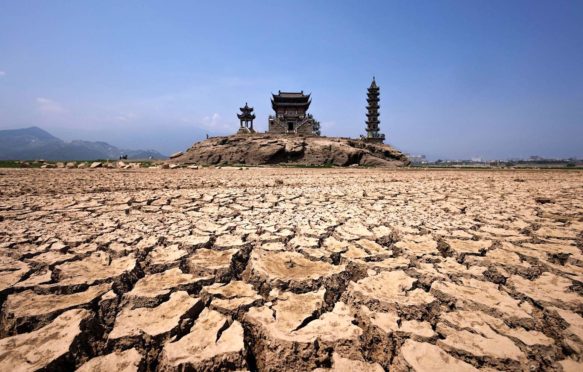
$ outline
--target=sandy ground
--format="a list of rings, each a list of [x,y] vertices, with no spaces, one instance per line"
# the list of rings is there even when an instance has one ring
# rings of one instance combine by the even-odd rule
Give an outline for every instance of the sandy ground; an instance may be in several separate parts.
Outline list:
[[[370,371],[583,370],[583,172],[549,171],[446,171],[347,169],[223,169],[187,170],[14,170],[0,169],[0,370],[83,370],[87,371],[180,370],[307,370]]]

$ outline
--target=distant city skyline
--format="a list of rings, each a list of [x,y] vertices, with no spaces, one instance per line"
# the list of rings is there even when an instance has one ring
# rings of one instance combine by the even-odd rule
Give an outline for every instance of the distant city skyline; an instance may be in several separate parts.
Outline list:
[[[380,89],[380,130],[388,136],[386,142],[409,154],[424,154],[430,159],[495,159],[526,158],[535,155],[547,158],[583,158],[583,3],[562,1],[423,1],[339,1],[333,3],[321,1],[266,2],[213,1],[206,2],[102,1],[96,2],[38,1],[19,2],[0,0],[0,130],[37,126],[65,140],[78,139],[107,142],[123,148],[152,148],[169,155],[211,135],[235,134],[239,126],[237,110],[247,102],[256,109],[255,129],[265,132],[271,111],[270,93],[302,90],[313,95],[310,111],[321,124],[322,135],[356,137],[365,133],[366,91],[374,74]]]

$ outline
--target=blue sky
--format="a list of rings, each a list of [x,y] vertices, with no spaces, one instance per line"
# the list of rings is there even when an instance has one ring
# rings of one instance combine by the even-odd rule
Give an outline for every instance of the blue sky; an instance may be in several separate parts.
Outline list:
[[[313,95],[311,111],[322,124],[324,135],[356,137],[364,132],[366,88],[374,74],[381,88],[381,127],[391,144],[404,151],[436,158],[504,158],[537,155],[555,157],[583,156],[583,1],[362,1],[27,1],[0,0],[0,130],[37,125],[64,139],[103,140],[125,148],[154,148],[166,153],[182,150],[206,135],[234,133],[239,125],[235,113],[246,101],[256,109],[256,128],[265,131],[270,110],[270,93],[279,90],[303,90]]]

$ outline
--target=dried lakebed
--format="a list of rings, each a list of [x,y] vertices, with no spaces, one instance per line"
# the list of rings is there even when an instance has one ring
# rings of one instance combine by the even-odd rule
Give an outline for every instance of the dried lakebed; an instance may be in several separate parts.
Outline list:
[[[527,371],[539,370],[582,371],[583,365],[583,173],[559,171],[424,171],[420,170],[223,168],[191,170],[34,170],[28,169],[0,170],[0,370],[162,371],[187,370],[447,371],[498,370]]]

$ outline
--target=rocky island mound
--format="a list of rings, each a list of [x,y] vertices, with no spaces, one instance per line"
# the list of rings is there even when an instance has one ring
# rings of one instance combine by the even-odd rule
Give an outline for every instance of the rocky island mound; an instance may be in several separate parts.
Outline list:
[[[223,137],[215,137],[196,143],[186,151],[173,156],[170,162],[188,164],[211,165],[243,164],[250,165],[283,164],[312,165],[330,165],[343,166],[358,165],[384,167],[395,167],[408,165],[409,161],[403,153],[386,144],[378,143],[369,143],[359,140],[346,138],[299,136],[287,136],[262,134],[238,135]]]

